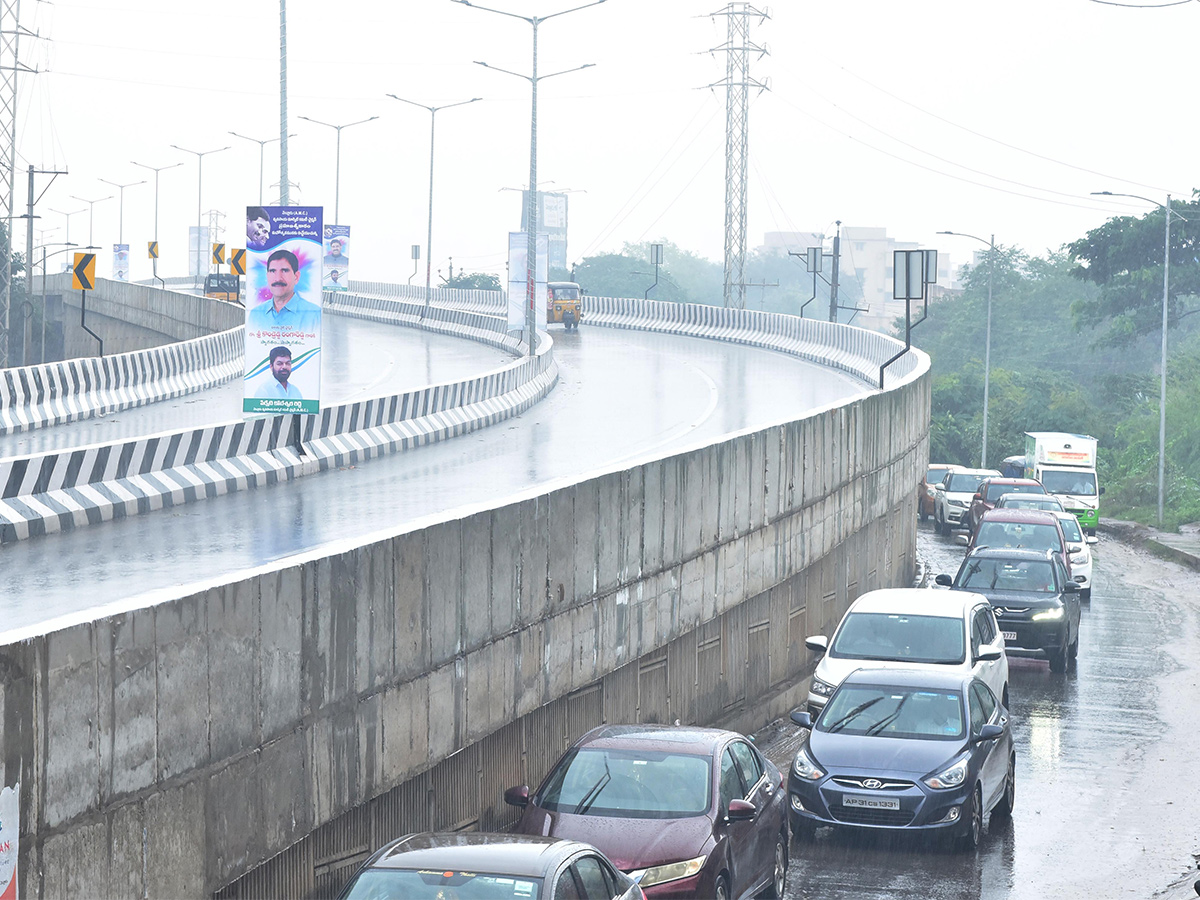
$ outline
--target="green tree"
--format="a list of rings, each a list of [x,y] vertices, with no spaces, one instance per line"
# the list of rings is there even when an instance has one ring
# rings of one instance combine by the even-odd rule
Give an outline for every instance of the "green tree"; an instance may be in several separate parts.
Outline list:
[[[450,279],[446,280],[442,286],[448,288],[496,291],[502,290],[500,279],[496,274],[476,273],[467,274],[461,273]]]
[[[1165,208],[1159,208],[1139,217],[1127,216],[1115,217],[1068,246],[1075,277],[1099,286],[1099,292],[1075,303],[1071,311],[1080,327],[1103,329],[1097,336],[1097,346],[1128,347],[1140,337],[1159,331],[1162,323],[1163,257],[1165,238]],[[1196,310],[1187,308],[1186,298],[1200,294],[1200,199],[1172,205],[1168,320],[1173,325]]]
[[[648,247],[645,256],[640,257],[630,253],[608,254],[584,258],[575,267],[576,280],[587,293],[598,296],[633,298],[643,297],[654,282],[653,267],[648,261]],[[658,286],[649,294],[650,298],[664,301],[687,302],[687,295],[674,280],[670,271],[666,266],[660,266]]]

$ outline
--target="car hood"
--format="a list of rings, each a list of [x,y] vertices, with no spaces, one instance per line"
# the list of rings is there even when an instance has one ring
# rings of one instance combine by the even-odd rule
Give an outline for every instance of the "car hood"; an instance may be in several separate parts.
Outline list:
[[[970,589],[985,596],[994,607],[1017,608],[1052,608],[1063,604],[1060,595],[1017,591],[991,591],[972,588]]]
[[[974,492],[943,491],[944,498],[947,500],[954,500],[966,504],[968,504],[974,496]]]
[[[646,819],[585,815],[551,812],[530,806],[530,813],[522,823],[522,832],[582,841],[597,847],[621,870],[628,871],[694,858],[708,852],[706,846],[713,834],[713,823],[706,815],[672,819],[650,818]]]
[[[883,669],[899,668],[910,669],[915,668],[939,671],[969,671],[969,667],[962,661],[943,664],[919,663],[908,660],[882,660],[839,658],[825,654],[819,663],[814,673],[815,677],[833,686],[838,686],[852,672],[860,668]]]
[[[847,772],[901,775],[917,780],[947,764],[963,750],[966,741],[911,740],[906,739],[851,735],[813,731],[809,736],[808,747],[813,761],[830,773]]]

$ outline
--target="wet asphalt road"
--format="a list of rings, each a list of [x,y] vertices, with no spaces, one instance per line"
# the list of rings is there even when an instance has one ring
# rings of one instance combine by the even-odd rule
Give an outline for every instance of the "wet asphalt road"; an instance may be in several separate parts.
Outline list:
[[[1011,822],[990,826],[977,853],[960,853],[923,841],[820,829],[814,844],[793,844],[787,898],[919,898],[925,900],[972,898],[1144,898],[1189,896],[1200,851],[1200,783],[1194,775],[1200,724],[1200,575],[1102,535],[1096,547],[1093,598],[1084,608],[1077,670],[1053,676],[1043,661],[1010,659],[1011,710],[1018,757],[1017,802]],[[956,571],[964,550],[922,523],[917,547],[933,574]],[[801,735],[789,722],[777,722],[759,735],[759,745],[784,770]]]

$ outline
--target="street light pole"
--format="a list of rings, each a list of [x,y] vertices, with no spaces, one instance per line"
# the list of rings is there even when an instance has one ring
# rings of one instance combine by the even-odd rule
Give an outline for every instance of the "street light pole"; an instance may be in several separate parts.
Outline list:
[[[260,139],[249,137],[233,131],[227,132],[234,136],[259,144],[260,148],[260,190],[259,205],[261,206],[263,202],[264,162],[264,152],[266,143],[281,141],[280,137],[265,139]],[[287,137],[294,137],[294,134]]]
[[[119,234],[118,243],[123,245],[123,192],[125,188],[138,185],[145,184],[145,180],[137,182],[125,184],[119,184],[99,177],[100,182],[106,183],[119,188]]]
[[[394,94],[387,94],[393,99],[428,110],[431,114],[428,219],[426,254],[427,269],[426,280],[425,304],[423,317],[428,314],[431,303],[431,271],[432,253],[431,249],[433,216],[434,154],[435,120],[437,111],[457,106],[465,105],[476,102],[483,98],[477,98],[439,106],[430,106],[418,103],[398,96]]]
[[[1165,211],[1164,252],[1164,264],[1161,335],[1160,384],[1160,414],[1157,498],[1157,523],[1161,528],[1164,518],[1166,398],[1167,384],[1167,345],[1169,298],[1169,251],[1170,247],[1171,195],[1167,193],[1165,205],[1151,199],[1139,195],[1102,191],[1090,193],[1101,196],[1119,196],[1139,199],[1157,206]],[[1182,220],[1188,221],[1178,213],[1173,214]]]
[[[994,273],[995,245],[994,233],[988,240],[972,235],[951,231],[940,231],[939,234],[962,236],[971,238],[989,245],[989,262],[985,344],[985,369],[983,411],[983,431],[980,468],[987,468],[989,399],[990,387],[990,359],[993,281]]]
[[[99,198],[92,200],[86,199],[75,195],[71,195],[72,198],[89,204],[89,234],[88,247],[91,248],[95,246],[93,240],[93,220],[94,204],[98,202],[102,202],[109,199],[113,199],[111,195],[107,197]]]
[[[378,119],[379,115],[349,123],[338,125],[316,120],[306,116],[298,116],[298,118],[317,124],[333,128],[337,132],[336,145],[335,168],[335,209],[334,224],[340,224],[339,217],[340,185],[340,147],[341,131],[346,128]]]
[[[69,212],[50,209],[50,211],[63,215],[66,219],[65,239],[68,244],[69,242],[69,237],[70,217],[88,210],[83,209]]]
[[[182,166],[182,162],[175,163],[167,166],[159,167],[155,167],[133,161],[131,161],[133,165],[148,169],[155,173],[155,180],[154,225],[153,238],[156,245],[158,241],[158,220],[159,198],[159,173],[164,170]],[[159,280],[161,284],[165,287],[165,282],[158,278],[157,273],[157,257],[151,257],[153,277]]]
[[[39,352],[39,363],[43,365],[46,361],[45,343],[46,337],[46,294],[47,262],[48,256],[53,256],[66,252],[77,245],[68,241],[41,245],[42,255],[41,324],[41,330]],[[59,250],[52,254],[47,254],[46,249],[52,246],[63,246],[64,250]],[[30,277],[30,295],[32,295],[32,281]],[[32,275],[32,266],[28,270]]]
[[[481,6],[468,0],[452,0],[466,6],[522,20],[530,24],[532,28],[532,75],[526,75],[497,67],[481,61],[475,63],[490,69],[522,78],[530,82],[532,87],[530,165],[527,223],[526,272],[526,329],[528,337],[529,356],[536,354],[536,315],[535,298],[537,210],[537,87],[539,80],[584,69],[595,65],[591,63],[539,77],[537,69],[537,50],[538,26],[547,20],[601,4],[607,0],[598,0],[546,16],[536,17],[527,17],[504,11]]]
[[[201,230],[202,190],[202,162],[205,155],[229,149],[228,145],[224,147],[205,151],[197,151],[171,144],[172,148],[196,155],[198,160],[198,191],[196,245],[197,253],[197,278],[199,279],[201,260],[204,261],[206,276],[208,273],[208,258],[203,254],[200,239]]]

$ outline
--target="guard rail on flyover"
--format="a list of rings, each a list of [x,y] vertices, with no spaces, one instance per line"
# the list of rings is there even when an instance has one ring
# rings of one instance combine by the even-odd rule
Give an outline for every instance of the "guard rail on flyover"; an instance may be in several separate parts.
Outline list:
[[[27,897],[92,894],[154,896],[330,896],[371,849],[399,832],[429,828],[502,828],[512,820],[500,794],[511,783],[536,783],[569,740],[602,721],[720,723],[748,731],[802,701],[811,663],[802,638],[833,626],[850,600],[866,589],[909,583],[915,563],[915,487],[928,460],[929,378],[928,358],[914,350],[881,392],[624,469],[588,473],[572,486],[524,495],[470,515],[423,522],[371,543],[290,558],[233,585],[0,646],[0,721],[4,721],[2,783],[22,782],[21,863]],[[826,335],[826,352],[869,374],[898,344],[856,330],[800,325],[759,313],[669,310],[658,304],[593,302],[584,328],[612,314],[628,325],[783,344],[813,353]]]

